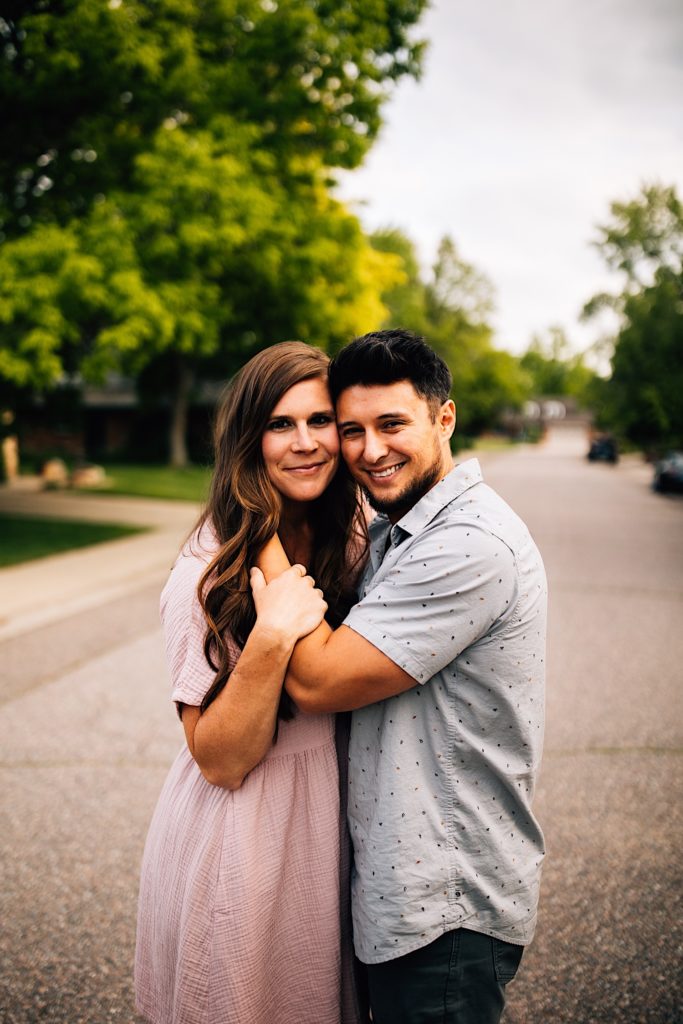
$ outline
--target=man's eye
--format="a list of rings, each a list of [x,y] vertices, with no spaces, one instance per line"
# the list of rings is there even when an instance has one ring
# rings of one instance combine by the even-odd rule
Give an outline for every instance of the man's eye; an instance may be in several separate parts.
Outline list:
[[[359,436],[361,432],[359,428],[347,427],[342,429],[341,433],[342,439],[347,439]]]
[[[403,421],[386,421],[382,424],[384,429],[395,429],[399,428],[403,426]]]

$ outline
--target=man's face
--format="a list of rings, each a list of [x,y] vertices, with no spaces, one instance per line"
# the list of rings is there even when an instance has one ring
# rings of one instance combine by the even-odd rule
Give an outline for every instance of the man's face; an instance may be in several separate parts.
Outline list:
[[[455,422],[455,407],[449,399],[433,415],[427,400],[419,396],[410,381],[404,380],[389,385],[353,386],[343,390],[337,401],[337,422],[341,440],[342,454],[352,474],[364,489],[373,508],[387,514],[392,522],[396,522],[437,482],[452,468],[449,443]]]

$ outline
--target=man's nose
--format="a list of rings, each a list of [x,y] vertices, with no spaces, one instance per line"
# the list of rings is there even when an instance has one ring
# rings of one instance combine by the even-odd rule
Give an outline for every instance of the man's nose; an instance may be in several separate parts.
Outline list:
[[[295,451],[304,452],[313,451],[317,446],[317,442],[313,436],[308,426],[304,424],[297,427],[293,441],[292,446]]]
[[[385,441],[380,435],[370,432],[366,432],[364,449],[363,454],[365,461],[373,464],[381,460],[388,453],[388,447]]]

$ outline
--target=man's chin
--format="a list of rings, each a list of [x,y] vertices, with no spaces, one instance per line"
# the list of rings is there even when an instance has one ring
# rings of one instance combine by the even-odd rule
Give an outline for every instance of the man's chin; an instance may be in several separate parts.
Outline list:
[[[372,508],[377,512],[390,515],[399,508],[399,504],[401,501],[400,497],[392,500],[383,499],[378,496],[374,495],[366,485],[362,484],[361,486],[364,494]]]
[[[420,478],[414,481],[396,495],[384,497],[373,493],[365,483],[360,484],[369,503],[374,510],[387,515],[396,521],[406,513],[437,483],[440,476],[440,466],[434,466]]]

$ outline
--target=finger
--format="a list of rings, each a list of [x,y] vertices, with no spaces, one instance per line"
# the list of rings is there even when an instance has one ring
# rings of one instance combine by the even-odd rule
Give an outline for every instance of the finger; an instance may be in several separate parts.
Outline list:
[[[296,563],[290,568],[295,571],[301,576],[304,577],[307,575],[307,570],[302,564]]]
[[[250,582],[253,593],[256,593],[266,588],[267,584],[264,576],[261,570],[257,567],[252,567],[250,570]]]

